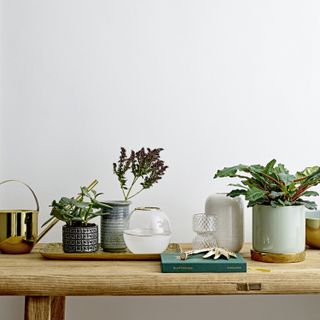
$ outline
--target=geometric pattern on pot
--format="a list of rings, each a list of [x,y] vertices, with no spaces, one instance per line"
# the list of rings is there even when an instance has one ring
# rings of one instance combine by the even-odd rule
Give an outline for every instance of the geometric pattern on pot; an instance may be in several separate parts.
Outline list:
[[[89,225],[85,227],[77,227],[64,225],[62,230],[63,236],[63,248],[64,252],[72,253],[79,252],[77,253],[86,252],[94,252],[98,250],[98,225]]]

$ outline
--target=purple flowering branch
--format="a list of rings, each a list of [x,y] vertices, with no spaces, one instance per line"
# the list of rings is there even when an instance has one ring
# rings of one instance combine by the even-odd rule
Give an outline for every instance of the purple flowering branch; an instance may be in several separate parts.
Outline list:
[[[160,148],[154,149],[146,148],[148,149],[142,148],[137,151],[131,150],[129,157],[125,148],[121,147],[120,156],[118,162],[113,164],[113,171],[117,177],[125,200],[127,201],[140,193],[144,190],[150,188],[161,179],[168,167],[164,163],[164,161],[160,159],[160,152],[164,149]],[[130,172],[132,175],[132,180],[129,186],[127,176]],[[135,193],[133,190],[139,180],[140,182],[140,187]]]

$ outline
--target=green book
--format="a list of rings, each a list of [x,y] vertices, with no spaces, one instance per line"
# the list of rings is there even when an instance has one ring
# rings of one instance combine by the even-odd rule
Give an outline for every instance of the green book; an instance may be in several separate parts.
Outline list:
[[[205,259],[203,257],[204,254],[192,255],[186,260],[180,260],[180,255],[176,253],[161,253],[161,265],[163,273],[199,273],[210,272],[219,273],[242,272],[247,272],[247,263],[240,254],[237,254],[237,258],[233,258],[231,257],[228,261],[226,258],[222,258],[215,260],[211,258]]]

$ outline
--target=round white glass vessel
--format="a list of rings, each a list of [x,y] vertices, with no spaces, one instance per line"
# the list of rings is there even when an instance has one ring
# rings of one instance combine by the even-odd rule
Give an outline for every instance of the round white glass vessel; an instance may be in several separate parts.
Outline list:
[[[170,242],[171,232],[170,222],[166,214],[158,208],[154,207],[140,207],[142,208],[137,208],[129,215],[124,232],[124,238],[127,248],[133,253],[137,254],[160,253],[164,252],[167,248]]]

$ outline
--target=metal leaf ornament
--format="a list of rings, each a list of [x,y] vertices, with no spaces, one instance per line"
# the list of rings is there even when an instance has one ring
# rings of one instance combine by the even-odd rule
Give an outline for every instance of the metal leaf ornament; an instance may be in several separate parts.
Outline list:
[[[222,248],[215,247],[204,255],[203,258],[207,259],[208,258],[213,257],[214,260],[216,260],[220,258],[220,257],[224,257],[227,259],[229,259],[231,257],[237,257],[236,254],[226,249]]]
[[[186,251],[181,253],[180,255],[180,259],[183,260],[187,260],[190,255],[201,254],[199,253],[204,253],[206,254],[202,257],[205,259],[212,258],[215,260],[220,259],[218,258],[225,257],[227,260],[231,257],[237,258],[237,256],[235,253],[223,248],[215,247],[210,247],[212,248],[207,248],[203,249]]]

